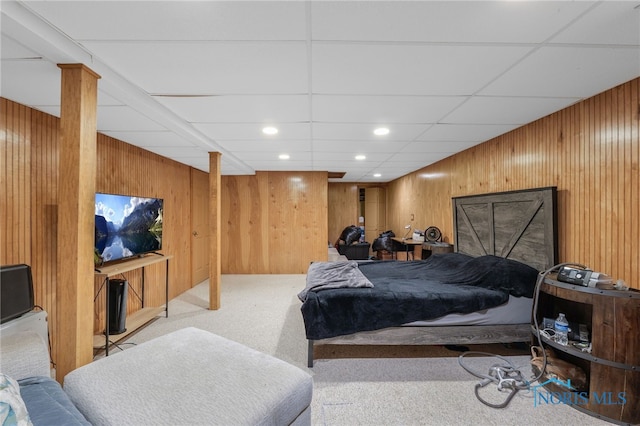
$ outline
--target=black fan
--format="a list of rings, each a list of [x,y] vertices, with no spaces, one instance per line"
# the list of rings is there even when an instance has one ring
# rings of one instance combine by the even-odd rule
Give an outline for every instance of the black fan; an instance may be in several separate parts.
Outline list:
[[[442,234],[441,236],[441,231],[436,227],[434,226],[430,226],[425,232],[425,239],[430,242],[437,242],[441,240]]]

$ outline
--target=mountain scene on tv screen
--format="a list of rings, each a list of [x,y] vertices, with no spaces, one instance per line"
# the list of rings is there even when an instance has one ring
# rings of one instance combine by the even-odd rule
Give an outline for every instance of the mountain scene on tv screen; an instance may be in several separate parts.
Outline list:
[[[122,219],[122,223],[118,224],[106,219],[102,214],[96,214],[95,219],[95,236],[97,257],[96,262],[106,262],[134,256],[161,249],[162,235],[162,204],[160,199],[138,199],[131,198],[131,202],[125,206],[125,210],[135,205],[132,211]],[[114,207],[101,204],[99,210],[113,213]],[[98,205],[95,210],[98,213]],[[108,215],[110,213],[102,213]]]

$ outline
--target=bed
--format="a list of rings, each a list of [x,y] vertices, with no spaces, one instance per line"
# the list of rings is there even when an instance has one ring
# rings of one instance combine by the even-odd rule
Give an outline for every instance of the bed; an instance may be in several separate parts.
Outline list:
[[[555,186],[523,190],[452,198],[455,253],[435,254],[424,260],[413,261],[347,262],[315,262],[310,265],[307,277],[307,287],[299,294],[308,347],[308,366],[313,367],[314,347],[321,345],[413,345],[505,343],[530,341],[530,320],[533,289],[538,272],[557,264],[557,192]]]

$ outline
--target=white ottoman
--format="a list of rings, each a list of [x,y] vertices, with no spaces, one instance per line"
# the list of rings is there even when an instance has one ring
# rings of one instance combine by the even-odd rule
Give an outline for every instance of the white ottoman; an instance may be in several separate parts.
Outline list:
[[[195,328],[185,328],[99,360],[71,372],[64,379],[64,389],[75,405],[93,425],[269,425],[310,424],[310,406],[312,395],[312,378],[307,372],[276,358],[211,333]]]

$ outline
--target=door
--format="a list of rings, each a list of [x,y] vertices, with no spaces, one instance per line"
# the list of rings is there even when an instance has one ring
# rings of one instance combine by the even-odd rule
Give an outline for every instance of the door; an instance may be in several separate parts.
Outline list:
[[[191,232],[192,238],[191,242],[192,276],[192,287],[209,278],[209,236],[208,232],[209,214],[209,174],[198,170],[191,169]]]

